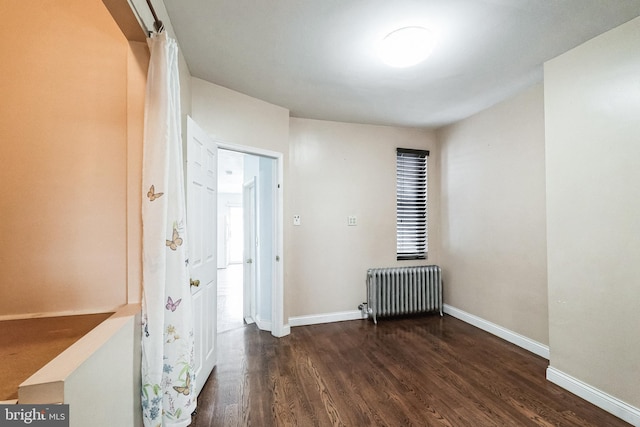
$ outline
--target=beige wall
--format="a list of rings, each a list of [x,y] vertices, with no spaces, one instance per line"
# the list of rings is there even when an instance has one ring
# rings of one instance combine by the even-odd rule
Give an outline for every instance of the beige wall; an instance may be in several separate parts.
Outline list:
[[[637,164],[640,157],[640,17],[557,57],[545,65],[546,162],[548,243],[549,309],[551,366],[636,407],[640,407],[640,332],[640,261],[640,169]]]
[[[130,137],[127,130],[128,112],[128,63],[131,47],[100,0],[71,0],[63,3],[51,0],[27,0],[3,3],[3,23],[0,27],[0,42],[5,60],[0,62],[1,87],[0,116],[0,181],[2,185],[0,233],[4,242],[0,249],[0,316],[40,313],[111,310],[127,301],[127,147]]]
[[[354,310],[366,299],[365,279],[367,268],[406,265],[438,264],[439,258],[438,211],[439,187],[438,157],[434,132],[426,130],[353,124],[292,118],[290,133],[290,180],[287,187],[291,202],[290,215],[285,218],[286,237],[292,248],[287,265],[289,273],[287,288],[291,316],[329,313]],[[429,260],[396,262],[396,162],[395,149],[398,147],[432,150],[429,161]],[[347,226],[348,215],[357,216],[357,226]],[[292,226],[292,215],[301,215],[301,226]]]
[[[283,165],[284,181],[283,185],[285,225],[289,216],[290,192],[287,188],[289,180],[289,110],[205,81],[197,78],[192,78],[191,82],[192,96],[192,116],[195,122],[208,134],[219,141],[281,153],[283,157]],[[285,228],[284,235],[284,322],[286,323],[289,316],[287,298],[289,291],[291,261],[289,256],[295,248],[291,248],[290,241]]]
[[[445,303],[489,321],[543,344],[548,344],[545,205],[544,132],[543,86],[538,85],[504,102],[467,119],[440,130],[437,136],[441,147],[442,193],[442,262],[445,284]]]
[[[202,129],[215,139],[230,143],[237,144],[279,152],[285,156],[285,165],[288,157],[289,110],[197,78],[192,78],[191,84],[192,92],[192,116]]]
[[[211,136],[223,141],[282,153],[284,158],[284,183],[285,317],[328,313],[355,310],[365,297],[364,281],[367,268],[398,265],[395,259],[395,148],[399,146],[436,150],[433,131],[340,123],[290,118],[288,110],[193,77],[192,82],[192,112],[194,120]],[[432,208],[430,215],[430,255],[427,263],[437,263],[439,242],[438,216],[439,180],[437,153],[433,152],[430,161],[430,185]],[[357,215],[359,224],[355,227],[346,227],[347,215]],[[301,214],[303,226],[292,226],[293,214]]]

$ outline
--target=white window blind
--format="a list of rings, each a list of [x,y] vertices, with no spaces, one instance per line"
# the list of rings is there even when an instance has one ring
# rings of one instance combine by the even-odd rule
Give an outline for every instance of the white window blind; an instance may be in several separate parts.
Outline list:
[[[397,260],[426,259],[428,248],[428,229],[427,204],[428,200],[427,183],[427,159],[430,151],[397,148]]]

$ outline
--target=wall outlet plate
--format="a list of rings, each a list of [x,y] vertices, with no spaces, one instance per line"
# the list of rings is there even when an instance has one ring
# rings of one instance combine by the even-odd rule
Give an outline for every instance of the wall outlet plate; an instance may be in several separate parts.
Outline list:
[[[300,215],[294,215],[293,218],[293,225],[296,226],[300,226],[301,224],[301,219]]]
[[[357,224],[357,217],[352,215],[353,216],[348,216],[348,226],[356,226]]]

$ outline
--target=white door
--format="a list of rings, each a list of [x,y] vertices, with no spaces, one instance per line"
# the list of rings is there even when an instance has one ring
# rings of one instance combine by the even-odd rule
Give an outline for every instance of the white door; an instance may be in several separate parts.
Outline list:
[[[194,327],[196,383],[195,388],[197,397],[216,364],[217,310],[217,262],[216,258],[217,242],[216,238],[217,226],[217,145],[197,125],[192,119],[188,117],[187,126],[187,216],[189,247],[189,265],[194,314]]]
[[[256,269],[257,261],[256,256],[257,252],[256,223],[256,202],[255,177],[251,181],[243,185],[243,216],[244,242],[243,246],[244,256],[243,279],[243,302],[244,306],[243,311],[245,322],[249,324],[253,323],[256,315],[256,293],[255,289],[256,281]]]

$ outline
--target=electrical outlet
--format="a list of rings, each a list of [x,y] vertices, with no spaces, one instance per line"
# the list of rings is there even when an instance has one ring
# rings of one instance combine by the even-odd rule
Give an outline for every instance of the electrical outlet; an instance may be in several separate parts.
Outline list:
[[[301,224],[301,219],[300,215],[294,215],[293,218],[293,225],[296,226],[300,226]]]
[[[356,226],[357,224],[357,217],[355,216],[348,216],[348,226]]]

